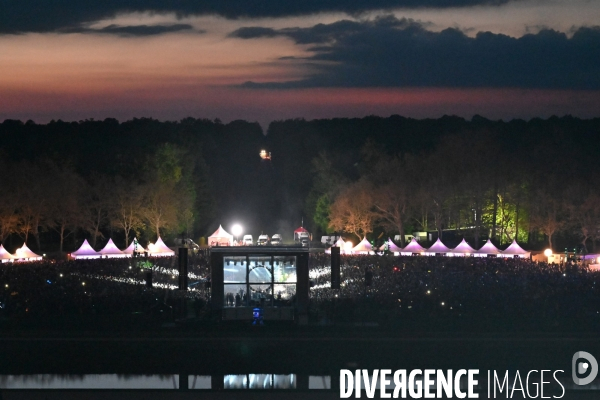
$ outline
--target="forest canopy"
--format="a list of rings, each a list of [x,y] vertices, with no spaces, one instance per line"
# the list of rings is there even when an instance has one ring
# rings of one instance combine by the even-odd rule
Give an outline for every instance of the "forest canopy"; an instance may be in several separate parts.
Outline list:
[[[20,246],[25,239],[36,251],[73,251],[86,237],[94,245],[102,245],[111,237],[122,247],[136,235],[144,240],[185,235],[195,239],[210,234],[221,223],[225,228],[238,221],[250,235],[281,233],[286,241],[302,222],[316,236],[330,232],[342,232],[348,237],[386,238],[418,231],[430,232],[453,244],[464,237],[476,246],[489,237],[499,246],[517,239],[529,248],[585,246],[588,252],[600,241],[600,198],[597,162],[600,151],[600,119],[585,120],[569,117],[495,122],[478,116],[469,121],[458,117],[418,120],[395,115],[387,118],[373,116],[353,119],[289,120],[272,122],[265,133],[257,123],[188,118],[175,122],[144,118],[123,122],[112,119],[73,122],[53,121],[47,124],[7,120],[0,124],[0,168],[3,173],[0,194],[0,241],[7,247]],[[271,161],[259,158],[261,148],[272,153]]]

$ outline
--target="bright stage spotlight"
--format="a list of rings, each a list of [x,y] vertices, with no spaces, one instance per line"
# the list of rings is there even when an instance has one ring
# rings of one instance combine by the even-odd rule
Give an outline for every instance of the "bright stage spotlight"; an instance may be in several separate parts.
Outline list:
[[[242,226],[238,224],[234,224],[232,227],[232,232],[234,236],[238,237],[242,234],[243,230]]]

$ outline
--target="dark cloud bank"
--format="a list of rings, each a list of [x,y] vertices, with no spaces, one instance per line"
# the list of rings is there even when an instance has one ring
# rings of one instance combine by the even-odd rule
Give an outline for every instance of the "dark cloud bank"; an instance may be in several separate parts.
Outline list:
[[[121,26],[113,24],[102,28],[96,29],[80,27],[64,29],[60,32],[69,33],[88,33],[111,34],[125,37],[150,36],[163,34],[182,31],[189,31],[194,30],[192,26],[188,24],[156,25],[147,25]],[[206,31],[196,30],[197,33],[203,33]]]
[[[281,36],[291,38],[297,44],[308,45],[314,56],[296,61],[310,64],[315,73],[305,79],[297,81],[262,83],[247,82],[243,86],[255,88],[350,87],[503,87],[569,89],[600,89],[600,27],[581,27],[570,37],[563,33],[552,30],[543,30],[536,34],[528,34],[518,38],[481,31],[473,38],[456,29],[449,28],[441,32],[428,31],[423,25],[414,21],[390,16],[366,22],[340,21],[330,24],[320,24],[310,28],[289,28],[277,30],[260,27],[246,27],[232,32],[229,36],[243,39],[262,38]]]
[[[179,0],[173,1],[153,0],[4,0],[0,2],[0,33],[48,32],[78,27],[91,22],[113,17],[120,13],[145,11],[161,13],[173,12],[180,16],[210,14],[217,14],[228,18],[249,17],[277,17],[309,14],[321,12],[335,11],[355,14],[371,10],[404,7],[416,8],[435,7],[439,8],[467,6],[486,4],[496,5],[505,3],[512,0],[335,0],[310,0],[296,1],[274,0]]]

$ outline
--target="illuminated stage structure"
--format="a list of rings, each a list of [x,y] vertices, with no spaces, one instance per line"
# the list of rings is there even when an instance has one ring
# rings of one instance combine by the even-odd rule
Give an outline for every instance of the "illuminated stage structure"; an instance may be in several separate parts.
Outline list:
[[[264,320],[266,324],[271,320],[295,320],[300,324],[307,324],[307,312],[309,296],[309,278],[308,259],[309,253],[307,248],[291,246],[287,247],[244,246],[240,247],[211,247],[211,301],[213,309],[220,310],[224,320],[244,320],[251,321],[253,317],[253,308],[260,307],[264,309]]]

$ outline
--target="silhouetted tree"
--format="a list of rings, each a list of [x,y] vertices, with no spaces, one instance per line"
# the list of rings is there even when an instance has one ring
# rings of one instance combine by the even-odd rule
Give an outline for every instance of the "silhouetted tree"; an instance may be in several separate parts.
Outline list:
[[[553,235],[565,225],[564,214],[565,210],[561,199],[549,192],[544,190],[539,190],[536,195],[537,201],[534,213],[531,217],[531,225],[535,228],[539,229],[542,233],[546,235],[548,239],[548,246],[552,249],[553,244],[552,239]]]
[[[111,206],[113,191],[113,186],[111,181],[106,175],[95,175],[91,177],[92,182],[86,186],[85,203],[87,207],[86,221],[85,225],[88,231],[91,235],[91,246],[96,248],[97,239],[104,237],[101,230],[108,222],[108,212]]]
[[[337,231],[343,231],[351,233],[357,236],[360,240],[373,230],[376,215],[373,209],[373,200],[372,193],[367,182],[361,181],[351,185],[338,196],[331,207],[330,226]]]
[[[65,168],[53,167],[49,169],[47,177],[52,183],[47,195],[49,203],[48,219],[52,221],[49,226],[58,233],[60,241],[59,251],[63,253],[64,240],[78,229],[85,226],[87,211],[84,204],[84,191],[86,187],[85,183],[81,177],[71,170]]]
[[[590,193],[585,197],[583,201],[578,204],[569,203],[569,209],[570,219],[581,239],[581,243],[588,252],[587,246],[587,241],[591,238],[595,249],[595,242],[600,236],[600,196],[595,193]]]
[[[144,192],[143,188],[140,184],[127,182],[122,178],[116,177],[114,181],[114,196],[109,211],[109,219],[112,226],[123,231],[125,235],[125,246],[129,245],[130,233],[138,231],[144,227],[143,219],[141,211],[144,204]]]

